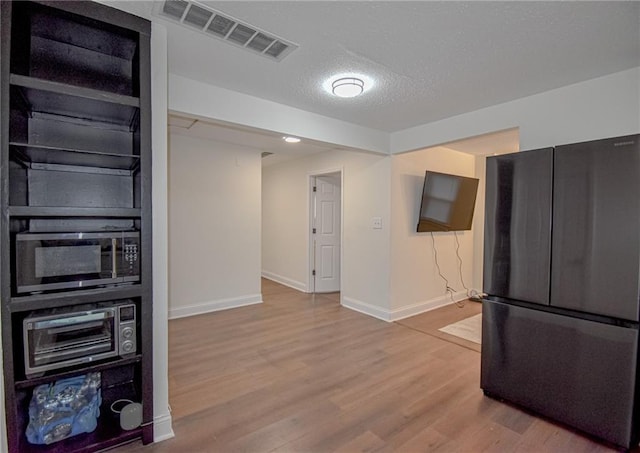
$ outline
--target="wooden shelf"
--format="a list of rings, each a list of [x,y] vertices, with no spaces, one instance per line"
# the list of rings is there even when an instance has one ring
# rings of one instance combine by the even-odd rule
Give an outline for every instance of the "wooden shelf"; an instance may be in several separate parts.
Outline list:
[[[54,308],[92,303],[108,300],[128,299],[133,298],[140,297],[142,292],[142,285],[138,284],[131,284],[129,285],[115,286],[111,287],[48,293],[11,297],[10,302],[10,311],[13,313],[26,312],[46,308]]]
[[[92,372],[100,372],[109,369],[141,362],[143,356],[139,355],[132,356],[134,357],[115,359],[108,359],[108,361],[85,364],[69,370],[44,375],[44,376],[33,378],[28,378],[21,380],[17,380],[14,384],[16,389],[28,389],[39,385],[48,383],[76,375],[80,375]]]
[[[45,91],[75,97],[132,107],[139,107],[140,103],[139,98],[125,95],[82,87],[44,79],[15,74],[10,74],[10,84],[21,87],[38,91]]]
[[[49,207],[27,206],[9,206],[9,216],[14,217],[88,217],[113,218],[139,218],[141,215],[141,208],[96,208],[74,207]]]
[[[78,149],[71,149],[59,147],[32,144],[16,142],[9,142],[10,148],[19,160],[25,160],[29,163],[37,163],[63,165],[83,166],[101,168],[105,168],[130,171],[136,168],[139,164],[140,159],[138,155],[110,153]]]
[[[101,423],[99,418],[98,426],[94,432],[81,434],[49,445],[37,445],[29,444],[25,437],[19,451],[22,453],[70,453],[96,451],[100,451],[138,439],[142,436],[142,428],[137,428],[133,430],[127,431],[122,430],[117,421],[110,423]]]
[[[139,98],[70,85],[11,73],[10,82],[12,89],[12,99],[21,98],[25,107],[31,115],[35,112],[56,115],[96,123],[103,123],[130,128],[136,122],[140,103]]]
[[[19,403],[22,410],[26,411],[32,397],[32,389],[38,385],[50,383],[63,378],[93,372],[102,372],[101,385],[102,403],[100,407],[100,415],[97,420],[97,429],[90,433],[84,433],[47,445],[36,445],[28,443],[24,434],[28,423],[26,419],[21,420],[18,429],[22,434],[19,441],[19,452],[25,452],[60,453],[102,451],[111,447],[122,444],[135,439],[144,438],[149,426],[143,426],[127,431],[121,429],[118,415],[110,411],[110,407],[112,403],[120,399],[128,399],[132,401],[141,401],[140,389],[133,380],[126,379],[119,382],[112,382],[105,376],[113,372],[118,376],[120,370],[133,367],[139,370],[142,359],[140,355],[127,359],[122,359],[67,373],[61,373],[27,381],[16,383],[16,392],[19,397]],[[131,378],[135,375],[137,371],[131,371]]]

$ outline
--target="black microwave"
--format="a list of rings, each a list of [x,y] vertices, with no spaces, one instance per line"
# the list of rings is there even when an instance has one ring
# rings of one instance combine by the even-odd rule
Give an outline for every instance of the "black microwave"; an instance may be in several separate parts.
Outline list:
[[[18,294],[55,290],[90,287],[138,282],[140,278],[140,233],[136,231],[119,231],[113,232],[63,233],[18,233],[15,238],[15,264],[16,290]]]

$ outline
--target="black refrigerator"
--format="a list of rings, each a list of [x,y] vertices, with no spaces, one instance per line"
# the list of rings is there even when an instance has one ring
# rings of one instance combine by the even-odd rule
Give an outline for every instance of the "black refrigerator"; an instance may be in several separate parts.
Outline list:
[[[481,386],[487,395],[512,402],[609,442],[628,448],[638,444],[638,340],[640,288],[640,134],[491,157],[487,159],[484,261],[484,288],[482,337]]]

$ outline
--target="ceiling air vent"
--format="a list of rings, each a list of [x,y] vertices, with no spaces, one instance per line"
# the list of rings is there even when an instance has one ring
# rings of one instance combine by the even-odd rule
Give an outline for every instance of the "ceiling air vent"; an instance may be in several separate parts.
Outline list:
[[[261,157],[263,158],[267,157],[271,155],[274,155],[272,154],[274,153],[265,151],[261,153]]]
[[[220,15],[215,15],[213,19],[209,24],[205,31],[215,34],[222,38],[226,37],[235,24],[237,23],[232,20]]]
[[[164,17],[180,23],[192,29],[196,29],[208,35],[223,40],[228,43],[261,55],[273,60],[280,61],[298,47],[294,44],[265,31],[208,7],[209,6],[186,0],[164,0],[157,3],[156,12]]]
[[[194,26],[201,29],[208,23],[210,19],[213,15],[213,13],[205,9],[192,4],[184,18],[184,23]]]
[[[188,2],[181,0],[174,0],[172,1],[168,1],[164,2],[162,12],[167,15],[179,20],[183,17],[184,12],[188,6]]]

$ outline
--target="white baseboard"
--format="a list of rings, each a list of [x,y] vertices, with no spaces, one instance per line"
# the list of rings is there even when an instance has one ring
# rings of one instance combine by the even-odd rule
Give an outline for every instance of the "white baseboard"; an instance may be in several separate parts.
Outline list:
[[[449,296],[450,295],[445,295],[432,299],[408,306],[393,310],[391,310],[390,315],[391,321],[397,321],[412,316],[429,311],[464,300],[468,297],[466,292],[457,292],[453,294],[453,302]]]
[[[467,298],[466,292],[458,292],[453,295],[454,302],[452,302],[450,297],[446,295],[401,308],[392,310],[382,308],[348,297],[342,297],[342,306],[359,312],[388,322],[392,322],[425,312],[463,300]]]
[[[268,271],[263,270],[261,274],[265,278],[273,281],[280,284],[284,285],[302,292],[309,292],[307,284],[294,280],[288,278]]]
[[[257,294],[255,295],[251,295],[217,300],[181,307],[173,308],[169,308],[168,319],[174,319],[229,309],[250,305],[262,303],[262,294]]]
[[[349,297],[343,296],[342,299],[342,306],[350,309],[388,322],[393,321],[390,317],[390,312],[387,310]]]
[[[161,442],[169,439],[175,437],[174,432],[172,428],[172,418],[170,413],[169,413],[154,417],[154,443]]]

